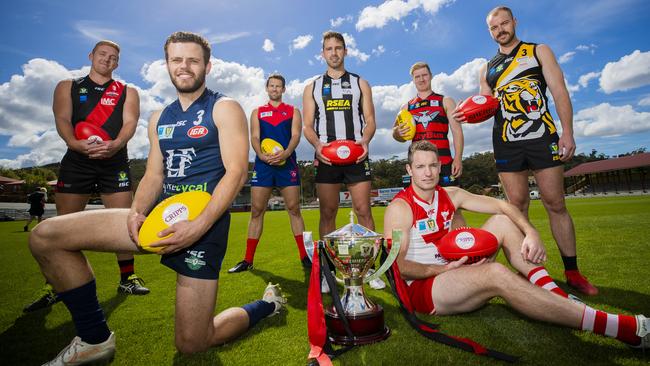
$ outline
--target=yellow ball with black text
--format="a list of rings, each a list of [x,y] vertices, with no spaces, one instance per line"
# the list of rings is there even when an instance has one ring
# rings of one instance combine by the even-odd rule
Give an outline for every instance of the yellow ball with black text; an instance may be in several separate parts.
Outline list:
[[[416,129],[412,114],[407,110],[400,110],[396,117],[395,124],[400,128],[407,126],[409,129],[408,133],[402,137],[405,141],[412,140],[415,135]]]
[[[151,244],[172,236],[172,234],[159,238],[158,233],[178,222],[185,220],[189,221],[193,220],[200,215],[211,199],[211,195],[203,191],[191,191],[174,195],[160,202],[149,214],[140,229],[138,237],[140,245],[144,250],[151,252],[159,252],[163,247],[151,247]]]
[[[270,155],[278,153],[284,151],[284,147],[278,142],[277,141],[270,138],[266,138],[261,141],[261,149],[262,153],[266,155]],[[283,165],[287,162],[283,160],[279,165]]]

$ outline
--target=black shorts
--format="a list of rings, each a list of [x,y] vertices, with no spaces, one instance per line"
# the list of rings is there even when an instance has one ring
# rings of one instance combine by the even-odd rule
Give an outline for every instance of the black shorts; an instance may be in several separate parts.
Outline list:
[[[44,208],[40,207],[36,207],[34,208],[30,208],[29,211],[30,216],[42,217],[44,213]]]
[[[555,133],[551,135],[547,134],[535,140],[510,142],[504,142],[500,140],[493,139],[496,167],[498,172],[517,172],[529,170],[538,170],[558,166],[564,164],[560,159],[558,147],[559,136]]]
[[[212,280],[218,279],[223,259],[226,251],[227,245],[230,221],[230,213],[226,211],[201,238],[196,243],[185,249],[175,253],[163,255],[160,262],[179,274],[193,278]]]
[[[459,179],[452,176],[452,165],[451,163],[449,164],[441,165],[441,169],[439,181],[439,185],[444,187],[447,186],[459,186]]]
[[[347,184],[373,180],[368,157],[365,160],[359,163],[344,166],[328,165],[321,162],[317,159],[314,160],[314,164],[316,168],[315,183],[328,183],[332,184],[339,183],[343,183]]]
[[[109,159],[102,160],[98,159],[90,159],[80,154],[70,151],[68,151],[62,159],[59,174],[56,191],[62,193],[88,194],[96,192],[99,193],[110,193],[132,191],[132,183],[128,159],[126,154],[119,153],[115,156]]]

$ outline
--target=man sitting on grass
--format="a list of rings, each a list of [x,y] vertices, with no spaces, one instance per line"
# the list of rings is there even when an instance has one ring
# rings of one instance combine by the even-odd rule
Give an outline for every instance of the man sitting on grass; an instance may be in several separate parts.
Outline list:
[[[650,348],[650,320],[642,315],[608,314],[567,298],[556,286],[540,264],[547,257],[538,233],[518,209],[507,202],[484,196],[475,195],[456,187],[439,187],[440,164],[436,147],[428,141],[418,141],[411,145],[408,152],[407,172],[411,177],[411,185],[399,193],[387,208],[384,220],[385,237],[391,237],[392,230],[399,229],[403,232],[400,251],[396,260],[403,279],[407,281],[409,298],[417,312],[442,315],[460,314],[473,311],[483,306],[493,297],[500,296],[516,310],[533,319],[589,331],[615,338],[633,347]],[[439,240],[452,229],[451,222],[456,209],[493,214],[482,227],[496,236],[507,258],[514,267],[529,278],[529,282],[499,263],[484,260],[472,265],[464,265],[468,258],[464,257],[457,261],[447,261],[439,254],[436,246]],[[423,221],[427,225],[417,225]]]

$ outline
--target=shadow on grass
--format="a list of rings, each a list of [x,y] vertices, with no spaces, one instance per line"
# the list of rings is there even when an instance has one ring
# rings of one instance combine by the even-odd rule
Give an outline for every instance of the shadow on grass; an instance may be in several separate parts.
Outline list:
[[[0,342],[2,349],[0,356],[3,365],[34,365],[41,364],[55,357],[76,335],[75,327],[71,320],[52,329],[46,329],[46,317],[53,309],[49,307],[32,313],[23,314],[15,320],[13,325],[0,334]],[[107,320],[110,315],[120,304],[126,300],[127,295],[121,294],[116,295],[100,304]]]
[[[267,271],[256,269],[252,269],[250,273],[263,279],[265,283],[271,282],[272,283],[277,283],[281,286],[284,296],[286,296],[288,303],[291,307],[306,309],[307,305],[307,294],[309,282],[310,271],[304,269],[304,277],[303,281],[300,281],[292,279],[288,279]]]
[[[588,296],[582,295],[567,285],[563,282],[557,282],[564,290],[576,295],[588,304],[598,304],[614,306],[632,314],[643,314],[650,317],[650,295],[630,290],[626,290],[618,288],[598,286],[599,293],[595,296]]]

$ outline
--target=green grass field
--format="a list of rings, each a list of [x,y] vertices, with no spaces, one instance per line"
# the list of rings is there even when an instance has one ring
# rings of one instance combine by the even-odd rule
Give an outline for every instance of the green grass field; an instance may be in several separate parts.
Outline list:
[[[178,354],[173,346],[174,285],[176,274],[158,263],[157,255],[137,256],[135,268],[153,292],[140,298],[117,295],[118,268],[113,254],[88,253],[97,278],[99,299],[106,313],[109,325],[117,334],[116,365],[305,365],[308,348],[306,314],[307,275],[301,268],[285,211],[267,212],[265,230],[256,254],[255,270],[235,275],[227,274],[226,270],[243,258],[248,214],[233,213],[229,245],[221,276],[217,310],[240,305],[259,298],[267,282],[280,282],[288,298],[288,311],[264,321],[237,341],[192,357]],[[585,299],[589,305],[612,312],[643,313],[650,316],[650,196],[573,199],[567,201],[576,225],[580,268],[600,290],[600,295]],[[525,319],[509,309],[501,300],[496,299],[481,310],[461,316],[443,317],[427,317],[429,321],[441,323],[443,331],[451,335],[469,337],[492,348],[522,357],[522,364],[575,365],[638,365],[650,363],[650,352],[644,357],[641,351],[631,349],[614,340]],[[27,247],[27,234],[22,231],[23,222],[0,223],[0,294],[0,364],[5,365],[38,365],[52,358],[74,337],[75,332],[65,305],[57,304],[50,309],[28,314],[22,314],[22,307],[31,300],[44,281]],[[343,365],[366,365],[498,364],[498,362],[434,343],[422,337],[409,327],[400,314],[397,303],[388,290],[378,291],[367,288],[369,297],[384,307],[387,325],[392,329],[392,336],[386,341],[352,350],[334,362]],[[541,233],[549,253],[548,270],[565,289],[560,257],[551,236],[546,216],[539,200],[531,204],[531,220]],[[303,211],[308,230],[317,231],[318,210]],[[379,232],[383,225],[383,208],[373,208]],[[465,214],[470,225],[480,225],[485,216]],[[346,223],[349,209],[340,209],[338,227]]]

